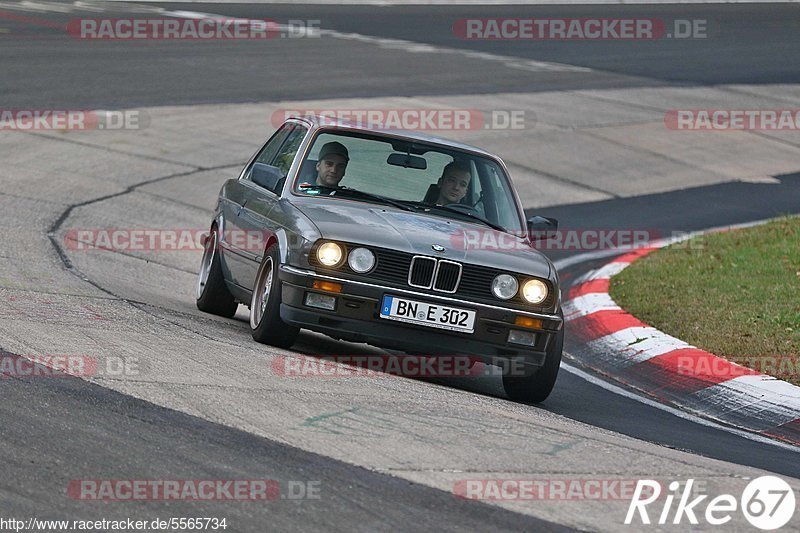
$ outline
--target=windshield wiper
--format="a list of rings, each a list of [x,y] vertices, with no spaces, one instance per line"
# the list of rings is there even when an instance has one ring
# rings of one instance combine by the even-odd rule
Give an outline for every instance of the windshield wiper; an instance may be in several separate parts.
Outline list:
[[[343,187],[338,190],[348,193],[353,193],[366,199],[370,199],[384,203],[398,208],[405,211],[414,211],[414,209],[400,202],[383,196],[370,193],[356,189],[345,187]]]
[[[447,205],[431,205],[430,208],[439,209],[458,214],[466,216],[470,218],[478,221],[496,230],[508,233],[507,229],[476,214],[459,209],[451,207]]]
[[[332,187],[320,185],[303,184],[299,187],[304,190],[313,189],[324,191],[331,191],[330,195],[334,196],[341,194],[351,194],[356,195],[362,198],[372,200],[396,207],[405,211],[414,211],[414,209],[395,200],[382,196],[352,188],[346,187]]]
[[[301,183],[298,187],[299,189],[304,191],[311,190],[323,191],[328,192],[332,191],[339,190],[339,187],[333,187],[322,185],[307,183]]]

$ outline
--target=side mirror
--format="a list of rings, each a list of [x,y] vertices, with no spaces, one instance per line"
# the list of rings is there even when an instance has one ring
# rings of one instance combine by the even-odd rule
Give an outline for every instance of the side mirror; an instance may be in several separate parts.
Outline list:
[[[558,219],[539,216],[533,216],[527,220],[527,226],[530,237],[532,241],[545,240],[555,237],[558,227]]]
[[[276,167],[262,163],[254,163],[251,172],[251,180],[258,185],[271,191],[275,192],[279,183],[284,177],[280,169]]]

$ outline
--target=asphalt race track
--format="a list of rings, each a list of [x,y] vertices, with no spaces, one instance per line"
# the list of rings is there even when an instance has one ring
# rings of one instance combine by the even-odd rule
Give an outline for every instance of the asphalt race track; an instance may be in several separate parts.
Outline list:
[[[3,211],[0,270],[0,355],[8,361],[33,354],[82,354],[98,360],[99,372],[88,377],[0,378],[0,519],[142,519],[199,516],[225,518],[232,531],[291,531],[496,530],[500,531],[619,530],[630,499],[469,500],[457,496],[459,484],[471,479],[614,480],[702,480],[710,494],[740,493],[747,480],[772,472],[800,489],[800,456],[796,447],[759,438],[646,403],[611,380],[589,373],[567,352],[553,395],[539,407],[505,400],[498,379],[288,378],[274,371],[276,358],[337,354],[384,354],[380,349],[304,332],[292,350],[273,349],[251,341],[244,305],[230,321],[197,311],[193,291],[201,251],[86,251],[75,248],[68,232],[83,228],[207,228],[219,184],[233,176],[273,130],[274,114],[284,109],[457,106],[484,109],[527,108],[536,125],[519,132],[441,132],[499,153],[509,164],[527,213],[557,217],[564,228],[646,229],[664,235],[743,223],[800,211],[800,139],[797,131],[664,135],[664,108],[800,108],[799,7],[792,4],[605,6],[374,6],[16,1],[0,1],[0,109],[141,110],[148,119],[142,130],[123,132],[0,131],[0,207]],[[177,16],[178,10],[275,21],[319,20],[322,36],[257,42],[85,42],[65,34],[64,25],[72,19]],[[533,17],[702,19],[708,21],[708,38],[647,41],[467,41],[453,36],[453,22],[462,17]],[[74,496],[75,480],[274,480],[281,492],[273,501],[89,501]],[[581,250],[553,250],[565,286],[603,260],[571,261]],[[739,516],[727,527],[748,532],[752,527]],[[127,371],[111,372],[114,361],[132,365]],[[800,530],[797,514],[785,529]]]
[[[319,20],[323,29],[490,53],[518,58],[561,63],[593,69],[589,72],[540,72],[534,75],[524,70],[509,70],[497,62],[481,63],[478,71],[455,67],[448,55],[411,55],[389,48],[364,50],[358,41],[338,39],[322,48],[315,39],[274,39],[267,57],[259,43],[188,43],[174,42],[120,43],[84,42],[60,38],[59,30],[44,25],[55,20],[67,21],[90,13],[24,12],[6,11],[35,19],[31,22],[7,17],[2,23],[13,31],[5,36],[3,51],[6,74],[0,84],[8,106],[29,105],[33,86],[42,100],[53,106],[105,106],[109,108],[159,105],[433,94],[437,95],[625,87],[736,83],[798,83],[796,64],[787,60],[800,52],[791,21],[797,18],[797,5],[668,6],[541,6],[536,8],[500,6],[394,6],[390,7],[253,5],[249,4],[157,3],[152,6],[230,16],[278,20]],[[535,42],[534,46],[522,41],[469,41],[453,37],[453,20],[472,17],[525,17],[534,13],[538,17],[655,17],[666,19],[700,19],[708,21],[708,38],[699,47],[697,40]],[[98,18],[131,15],[114,4],[104,8]],[[478,66],[466,58],[464,67]]]

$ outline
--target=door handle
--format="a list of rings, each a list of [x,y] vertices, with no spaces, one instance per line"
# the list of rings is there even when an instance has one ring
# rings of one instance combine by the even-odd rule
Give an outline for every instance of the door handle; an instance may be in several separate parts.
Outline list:
[[[240,216],[242,211],[246,205],[247,204],[247,200],[245,200],[239,207],[237,211],[237,216]]]

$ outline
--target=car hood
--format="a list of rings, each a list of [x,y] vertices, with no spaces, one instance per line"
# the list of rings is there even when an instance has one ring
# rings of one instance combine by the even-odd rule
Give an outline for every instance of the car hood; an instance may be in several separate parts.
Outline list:
[[[433,256],[515,272],[549,278],[551,273],[551,263],[542,253],[530,247],[524,239],[477,224],[420,213],[408,212],[391,207],[344,200],[321,201],[316,199],[312,202],[297,202],[296,206],[317,226],[323,238],[361,244],[428,256]],[[445,247],[443,252],[434,252],[433,245]]]

